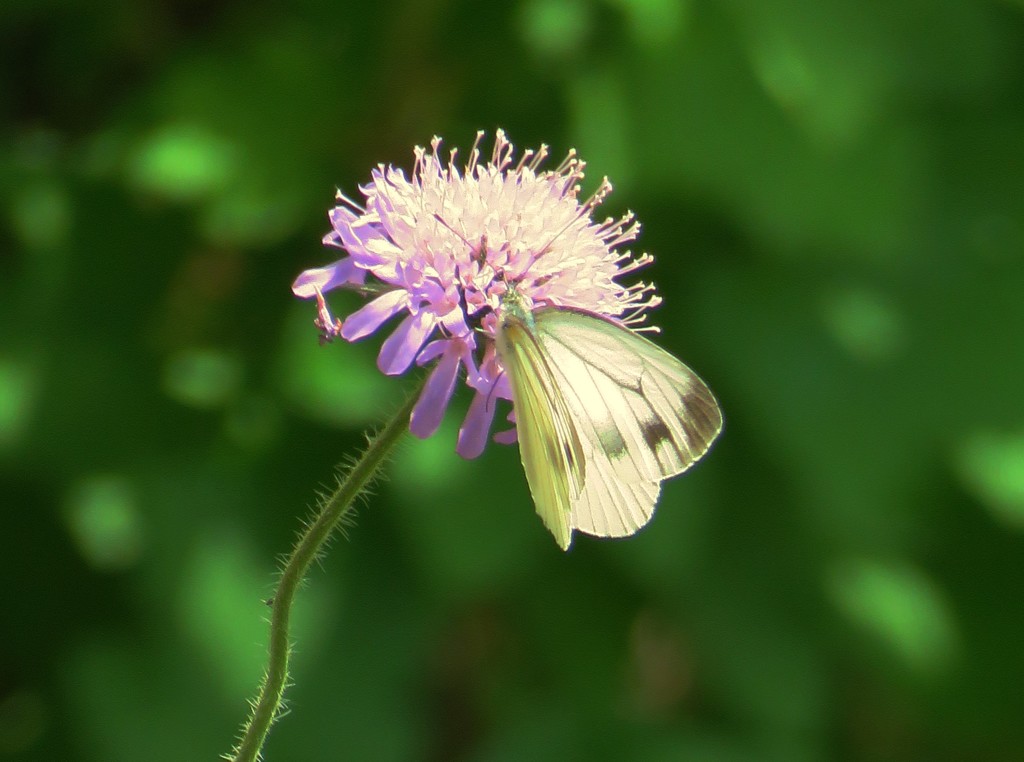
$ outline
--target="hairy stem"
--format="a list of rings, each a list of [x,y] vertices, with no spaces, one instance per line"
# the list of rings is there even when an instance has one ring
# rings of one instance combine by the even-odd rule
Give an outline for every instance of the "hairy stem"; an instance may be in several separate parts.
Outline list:
[[[287,560],[272,602],[271,625],[267,668],[258,699],[254,702],[252,714],[243,728],[241,740],[229,759],[235,762],[254,762],[260,758],[261,750],[271,726],[279,714],[283,695],[288,683],[288,666],[290,651],[289,625],[292,606],[296,593],[311,563],[321,551],[335,529],[349,512],[355,498],[368,486],[394,446],[407,429],[411,412],[419,395],[418,389],[383,428],[370,439],[367,449],[339,482],[333,493],[320,502],[316,517],[305,529]]]

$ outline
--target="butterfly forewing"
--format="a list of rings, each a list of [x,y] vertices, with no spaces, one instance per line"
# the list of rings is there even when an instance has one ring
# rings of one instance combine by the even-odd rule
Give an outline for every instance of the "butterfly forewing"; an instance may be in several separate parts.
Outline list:
[[[502,325],[498,346],[512,389],[521,459],[538,513],[561,547],[567,548],[571,540],[571,523],[572,505],[582,492],[585,479],[586,456],[571,415],[560,392],[549,364],[539,344],[523,322],[511,318]]]

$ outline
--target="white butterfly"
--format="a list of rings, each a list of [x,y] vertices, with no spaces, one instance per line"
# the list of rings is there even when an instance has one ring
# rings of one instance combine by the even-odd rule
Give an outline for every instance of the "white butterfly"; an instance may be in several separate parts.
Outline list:
[[[563,550],[569,547],[574,529],[603,538],[633,535],[652,518],[662,480],[683,472],[706,453],[722,427],[722,413],[711,391],[690,369],[666,351],[622,325],[598,315],[565,307],[543,307],[529,312],[513,287],[502,298],[495,346],[510,380],[522,463],[538,513]]]

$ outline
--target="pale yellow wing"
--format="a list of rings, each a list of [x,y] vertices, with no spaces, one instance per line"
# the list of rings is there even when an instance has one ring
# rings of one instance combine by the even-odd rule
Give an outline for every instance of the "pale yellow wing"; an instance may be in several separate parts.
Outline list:
[[[513,311],[503,322],[498,337],[498,349],[511,385],[521,459],[537,512],[562,549],[567,549],[571,541],[571,522],[572,506],[582,492],[585,479],[586,465],[583,447],[563,398],[555,384],[553,372],[538,343],[525,322]]]

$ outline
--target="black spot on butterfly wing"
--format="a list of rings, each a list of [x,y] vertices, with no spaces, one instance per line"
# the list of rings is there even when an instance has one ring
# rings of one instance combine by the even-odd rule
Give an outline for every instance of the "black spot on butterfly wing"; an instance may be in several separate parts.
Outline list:
[[[656,440],[659,444],[655,450],[667,476],[678,474],[687,469],[704,455],[721,430],[722,418],[719,406],[708,388],[695,373],[666,352],[666,357],[676,368],[676,373],[646,373],[641,380],[641,387],[653,382],[652,393],[646,398],[666,400],[670,407],[652,410],[654,419],[644,422],[644,433],[650,445]]]
[[[645,442],[652,451],[657,451],[660,445],[666,442],[670,443],[678,451],[669,428],[661,418],[652,418],[640,422],[641,429]]]

